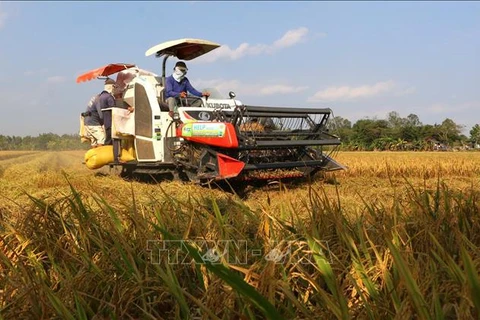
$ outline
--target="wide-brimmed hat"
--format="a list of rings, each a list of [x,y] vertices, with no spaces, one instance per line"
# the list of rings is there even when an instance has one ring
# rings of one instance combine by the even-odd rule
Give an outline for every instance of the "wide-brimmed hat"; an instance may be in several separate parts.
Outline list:
[[[116,83],[113,79],[109,78],[108,77],[105,81],[105,85],[109,85],[110,84],[112,85]]]

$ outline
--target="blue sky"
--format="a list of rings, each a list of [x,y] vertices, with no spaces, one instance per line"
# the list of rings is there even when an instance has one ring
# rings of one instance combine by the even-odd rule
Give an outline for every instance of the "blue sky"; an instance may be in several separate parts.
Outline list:
[[[403,118],[413,112],[425,124],[441,123],[447,117],[465,126],[467,135],[472,126],[480,122],[480,2],[206,2],[201,1],[167,2],[2,2],[0,6],[0,91],[2,116],[0,122],[0,135],[35,136],[42,133],[73,134],[78,132],[79,113],[83,111],[90,97],[101,90],[103,83],[97,80],[79,84],[74,81],[81,73],[110,63],[123,62],[136,64],[141,68],[161,74],[161,59],[145,56],[145,51],[153,45],[180,38],[200,38],[219,43],[223,46],[196,60],[190,61],[188,77],[196,88],[215,87],[225,94],[232,89],[244,104],[298,107],[330,107],[336,115],[354,121],[364,118],[385,118],[388,112],[397,110]],[[170,58],[166,70],[171,70],[176,59]]]

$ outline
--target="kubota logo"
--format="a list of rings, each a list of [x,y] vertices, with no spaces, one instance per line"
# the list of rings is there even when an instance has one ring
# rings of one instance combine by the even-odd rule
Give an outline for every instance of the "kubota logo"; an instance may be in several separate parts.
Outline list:
[[[228,104],[224,103],[207,103],[207,106],[212,108],[227,109],[231,108],[232,107]]]
[[[201,111],[198,115],[199,119],[206,121],[209,121],[211,117],[211,116],[209,112]]]

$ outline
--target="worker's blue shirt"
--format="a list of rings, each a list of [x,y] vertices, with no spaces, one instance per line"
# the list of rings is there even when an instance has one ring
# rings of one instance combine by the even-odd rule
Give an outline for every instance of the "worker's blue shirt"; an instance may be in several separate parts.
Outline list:
[[[183,92],[187,92],[195,96],[200,97],[202,96],[202,92],[197,91],[190,83],[187,77],[183,78],[180,83],[176,81],[173,77],[173,75],[172,75],[166,78],[166,92],[165,99],[172,97],[179,97],[180,93]]]
[[[92,104],[92,105],[87,108],[87,112],[89,112],[90,116],[85,117],[84,122],[85,125],[102,125],[111,126],[111,118],[110,114],[105,116],[105,112],[102,112],[102,109],[110,108],[115,106],[115,101],[112,95],[106,91],[102,91],[95,99]]]

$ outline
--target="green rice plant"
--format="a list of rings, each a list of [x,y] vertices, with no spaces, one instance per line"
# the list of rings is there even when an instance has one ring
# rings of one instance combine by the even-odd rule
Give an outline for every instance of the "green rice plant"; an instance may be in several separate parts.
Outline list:
[[[198,263],[204,264],[206,268],[224,281],[233,288],[236,292],[258,308],[268,319],[281,319],[283,318],[278,312],[272,304],[261,295],[252,287],[249,285],[240,277],[234,272],[222,264],[213,264],[209,261],[202,258],[202,254],[192,246],[187,243],[183,243],[181,247],[183,249]],[[161,227],[157,225],[153,226],[169,240],[181,240],[176,238]]]
[[[411,272],[410,268],[407,264],[395,243],[395,235],[392,241],[387,241],[387,244],[391,253],[393,257],[394,265],[398,271],[401,277],[405,281],[405,285],[409,293],[415,307],[417,313],[421,319],[431,319],[431,316],[428,310],[427,304],[422,294],[418,285]]]
[[[469,288],[471,298],[476,309],[475,315],[480,317],[480,279],[478,271],[479,267],[475,265],[471,257],[467,251],[463,246],[460,251],[461,253],[461,258],[464,265],[466,277],[467,281],[466,282]],[[476,247],[476,252],[478,252],[480,248]]]

